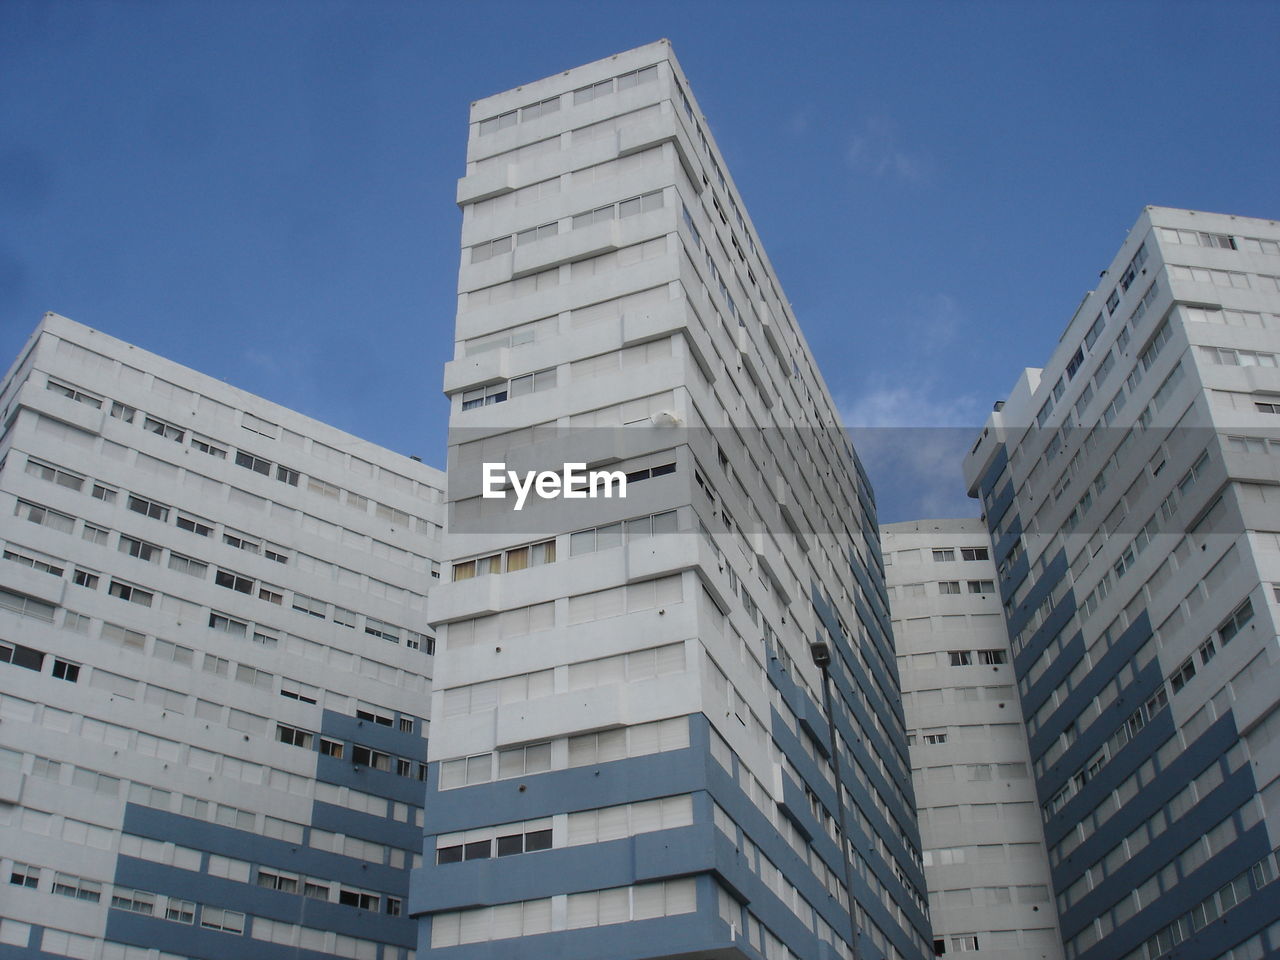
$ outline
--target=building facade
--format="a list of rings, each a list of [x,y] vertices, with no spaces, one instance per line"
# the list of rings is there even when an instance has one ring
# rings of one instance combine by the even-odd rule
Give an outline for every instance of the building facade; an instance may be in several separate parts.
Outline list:
[[[1280,898],[1273,887],[1280,830],[1280,673],[1277,631],[1280,572],[1280,279],[1280,228],[1273,222],[1149,206],[1100,281],[1080,305],[1044,369],[1026,371],[982,431],[964,465],[971,495],[981,497],[993,542],[1068,959],[1260,958],[1280,953]]]
[[[466,174],[457,188],[463,219],[455,358],[444,371],[451,412],[449,567],[431,602],[440,642],[433,700],[424,866],[414,877],[411,911],[422,920],[421,945],[444,957],[669,957],[686,956],[918,958],[930,951],[916,823],[871,491],[744,207],[665,40],[487,98],[472,105]],[[566,499],[553,491],[587,492],[568,466],[575,463],[625,476],[625,498]],[[830,652],[837,754],[844,787],[837,791],[822,674],[810,656],[814,640]],[[528,470],[545,471],[546,493],[515,502]]]
[[[420,849],[432,638],[426,631],[425,596],[439,570],[444,474],[51,313],[38,327],[0,389],[0,853],[6,883],[0,906],[0,954],[6,957],[155,958],[333,957],[403,960],[415,954],[416,926],[405,909],[409,876]]]
[[[1051,880],[1006,631],[986,526],[977,518],[909,521],[882,525],[881,538],[919,817],[935,955],[975,952],[995,960],[1061,960],[1063,955],[1051,892]]]

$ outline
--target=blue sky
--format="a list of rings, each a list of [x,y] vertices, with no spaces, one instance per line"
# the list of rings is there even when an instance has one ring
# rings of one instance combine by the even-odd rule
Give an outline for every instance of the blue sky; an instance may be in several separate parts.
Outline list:
[[[3,1],[0,14],[0,353],[6,365],[45,310],[53,310],[399,451],[443,467],[447,407],[440,394],[441,366],[451,354],[460,215],[451,199],[463,166],[469,101],[662,37],[671,39],[832,391],[851,423],[882,426],[977,426],[1023,367],[1044,362],[1078,302],[1146,203],[1277,217],[1278,3],[709,3],[166,2]],[[941,440],[898,462],[911,482],[879,474],[881,520],[977,513]],[[971,432],[960,429],[948,435],[960,452]]]

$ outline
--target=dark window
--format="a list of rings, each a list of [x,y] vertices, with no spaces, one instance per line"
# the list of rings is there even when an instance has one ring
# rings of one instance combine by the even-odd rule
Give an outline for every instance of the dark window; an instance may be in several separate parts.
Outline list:
[[[62,679],[74,683],[78,681],[80,666],[76,664],[60,659],[55,659],[52,673],[55,678]]]
[[[528,832],[525,836],[525,851],[530,852],[548,849],[551,849],[552,843],[552,831],[548,829]]]
[[[463,858],[463,847],[459,845],[437,849],[437,864],[444,864],[462,862]]]

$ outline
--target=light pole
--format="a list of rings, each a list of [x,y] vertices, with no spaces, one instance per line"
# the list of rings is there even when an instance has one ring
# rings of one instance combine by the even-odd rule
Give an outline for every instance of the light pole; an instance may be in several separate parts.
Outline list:
[[[851,935],[850,944],[853,960],[859,960],[860,954],[858,943],[859,930],[855,915],[854,891],[848,845],[850,841],[850,835],[846,827],[839,753],[834,714],[832,707],[830,687],[830,665],[832,661],[831,649],[826,641],[817,640],[809,642],[811,657],[822,673],[823,706],[827,720],[833,769],[835,780],[838,825],[841,838],[840,845],[847,896],[847,909]]]

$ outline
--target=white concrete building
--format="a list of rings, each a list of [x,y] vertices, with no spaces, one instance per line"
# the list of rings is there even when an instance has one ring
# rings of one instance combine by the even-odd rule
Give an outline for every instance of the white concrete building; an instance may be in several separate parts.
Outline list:
[[[324,956],[400,960],[414,956],[416,929],[403,905],[420,842],[431,654],[425,596],[438,571],[443,501],[442,473],[51,313],[41,322],[0,388],[0,860],[6,882],[0,902],[0,953],[6,957],[155,958],[272,958]]]
[[[451,415],[449,568],[431,603],[441,642],[433,701],[425,867],[415,876],[412,912],[422,919],[422,945],[446,957],[675,957],[851,957],[850,912],[857,918],[857,958],[918,958],[930,952],[916,825],[871,491],[755,230],[666,40],[477,101],[472,107],[466,172],[457,189],[463,220],[455,358],[444,371]],[[483,498],[484,463],[548,472],[547,492],[573,462],[626,475],[626,498],[497,500]],[[842,791],[835,787],[822,677],[808,646],[821,639],[830,650]]]
[[[1061,960],[1063,954],[1051,892],[1051,880],[1006,631],[986,527],[980,519],[943,519],[891,523],[880,529],[919,818],[936,956],[973,952],[997,960]]]
[[[1083,299],[1043,369],[1027,370],[988,422],[964,465],[971,494],[982,498],[999,572],[1068,960],[1152,960],[1167,957],[1239,960],[1280,954],[1280,899],[1274,885],[1280,814],[1280,438],[1280,227],[1273,221],[1148,206],[1093,291]]]

